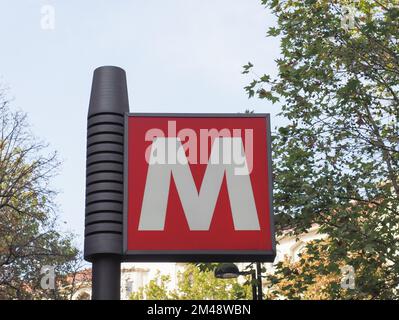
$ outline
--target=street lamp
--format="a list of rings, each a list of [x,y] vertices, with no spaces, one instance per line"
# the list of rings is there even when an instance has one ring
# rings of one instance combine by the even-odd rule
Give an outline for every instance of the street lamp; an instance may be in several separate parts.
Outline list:
[[[251,275],[251,280],[252,292],[253,300],[262,300],[262,290],[260,264],[257,263],[258,271],[258,278],[255,270],[245,271],[239,271],[238,267],[233,263],[222,263],[216,268],[214,273],[216,278],[229,279],[236,278],[241,275]]]

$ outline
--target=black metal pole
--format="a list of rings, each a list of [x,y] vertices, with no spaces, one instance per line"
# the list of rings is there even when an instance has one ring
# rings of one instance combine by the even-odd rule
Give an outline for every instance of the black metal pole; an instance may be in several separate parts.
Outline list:
[[[88,115],[87,144],[85,230],[84,256],[87,261],[92,262],[92,299],[99,300],[120,300],[120,266],[122,255],[123,203],[123,173],[124,151],[124,116],[129,109],[126,78],[125,71],[119,67],[105,66],[96,69],[94,73]]]
[[[121,274],[120,269],[120,264],[121,262],[119,256],[107,255],[99,255],[93,260],[92,269],[92,300],[116,300],[120,299],[120,278]]]
[[[256,263],[257,273],[257,279],[258,295],[257,299],[260,300],[264,299],[263,298],[262,280],[262,277],[261,272],[262,274],[261,267],[261,263],[259,262]]]
[[[256,274],[255,270],[251,270],[251,280],[252,294],[253,300],[257,300],[257,283]]]

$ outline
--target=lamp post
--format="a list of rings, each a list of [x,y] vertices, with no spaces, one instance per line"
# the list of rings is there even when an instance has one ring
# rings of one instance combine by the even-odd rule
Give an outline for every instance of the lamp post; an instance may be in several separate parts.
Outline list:
[[[262,291],[261,270],[260,263],[257,263],[257,273],[255,270],[245,271],[239,271],[238,267],[233,263],[223,263],[218,266],[215,270],[215,278],[228,279],[236,278],[241,275],[251,275],[251,280],[252,292],[253,300],[262,300]]]
[[[123,243],[122,233],[123,223],[123,196],[124,126],[124,114],[129,111],[129,106],[125,71],[119,67],[111,66],[98,67],[94,72],[88,113],[86,178],[85,234],[84,255],[86,261],[92,262],[92,300],[120,300],[120,279],[121,275],[120,266],[123,251],[122,247]]]

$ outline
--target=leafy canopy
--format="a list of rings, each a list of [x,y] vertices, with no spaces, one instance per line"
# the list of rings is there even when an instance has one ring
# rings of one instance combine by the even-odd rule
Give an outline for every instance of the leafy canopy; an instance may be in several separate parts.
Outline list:
[[[273,78],[268,75],[257,77],[245,88],[249,96],[281,104],[282,108],[281,115],[288,121],[288,125],[278,128],[273,137],[274,205],[279,233],[290,227],[295,235],[305,231],[315,222],[320,226],[320,232],[328,235],[328,243],[313,242],[308,249],[323,263],[324,273],[320,273],[320,267],[303,258],[302,263],[312,281],[322,276],[338,279],[341,275],[337,264],[351,265],[355,270],[356,286],[353,290],[342,289],[337,282],[327,282],[321,289],[323,298],[398,298],[399,270],[399,179],[399,2],[395,0],[363,0],[355,1],[333,0],[262,0],[263,4],[277,16],[277,25],[269,29],[268,35],[280,38],[281,56],[277,61],[278,76]],[[283,297],[303,297],[312,285],[305,281],[298,289],[298,282],[304,278],[294,272],[290,286],[301,292],[290,294],[288,288],[278,290]],[[279,264],[271,287],[277,288],[287,270],[287,264]],[[243,73],[251,75],[254,67],[251,62],[244,66]],[[348,6],[352,7],[353,15],[348,14]],[[288,267],[295,271],[296,265]]]

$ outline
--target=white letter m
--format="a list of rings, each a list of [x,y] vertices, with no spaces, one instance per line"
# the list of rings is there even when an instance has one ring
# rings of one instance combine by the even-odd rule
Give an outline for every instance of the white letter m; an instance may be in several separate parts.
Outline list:
[[[139,226],[139,230],[164,230],[165,219],[171,178],[173,176],[176,187],[190,230],[209,230],[222,182],[225,174],[235,230],[260,230],[259,222],[246,160],[239,170],[246,169],[248,174],[237,175],[234,171],[235,165],[231,163],[226,164],[213,162],[212,159],[217,158],[221,154],[224,142],[233,145],[241,145],[241,154],[245,155],[241,137],[230,137],[216,138],[213,144],[210,156],[199,193],[197,189],[180,139],[175,138],[158,138],[153,141],[144,193]],[[172,164],[166,163],[159,163],[153,159],[154,151],[158,152],[157,157],[163,156],[166,160],[166,154],[160,156],[159,152],[166,153],[166,149],[177,154],[175,159],[181,159]],[[241,141],[233,141],[237,139]]]

